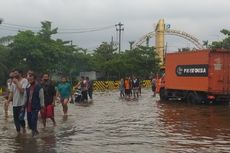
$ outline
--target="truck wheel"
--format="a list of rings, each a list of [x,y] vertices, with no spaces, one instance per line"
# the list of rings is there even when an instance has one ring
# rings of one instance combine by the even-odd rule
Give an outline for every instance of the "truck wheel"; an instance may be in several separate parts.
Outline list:
[[[159,94],[160,96],[160,100],[164,101],[168,99],[167,94],[165,90],[166,89],[160,89],[160,93]]]
[[[201,103],[201,99],[200,99],[199,95],[192,92],[190,92],[187,96],[186,100],[188,103],[197,104]]]
[[[193,103],[193,94],[192,93],[188,93],[187,97],[186,98],[187,103]]]

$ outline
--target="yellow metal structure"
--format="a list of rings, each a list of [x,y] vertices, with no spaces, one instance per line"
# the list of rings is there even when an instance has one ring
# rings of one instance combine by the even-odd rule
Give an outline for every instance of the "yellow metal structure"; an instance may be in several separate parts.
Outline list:
[[[164,40],[165,26],[164,19],[160,19],[155,29],[155,42],[156,52],[157,52],[159,56],[161,61],[160,65],[164,65]]]
[[[190,34],[186,33],[186,32],[170,29],[170,26],[166,28],[165,29],[165,24],[164,19],[160,19],[157,24],[154,31],[148,33],[142,37],[137,41],[133,44],[133,48],[135,48],[143,44],[147,39],[155,37],[155,45],[156,51],[158,54],[161,60],[161,66],[165,65],[164,64],[165,52],[165,47],[164,49],[165,44],[165,40],[164,39],[165,35],[171,35],[180,37],[187,40],[195,45],[195,48],[200,49],[204,49],[204,47],[200,41],[195,37]]]

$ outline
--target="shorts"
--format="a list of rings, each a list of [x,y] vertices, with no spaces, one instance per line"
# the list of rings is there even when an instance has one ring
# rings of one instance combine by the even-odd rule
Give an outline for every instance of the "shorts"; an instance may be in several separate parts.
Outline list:
[[[54,106],[50,104],[51,105],[46,106],[41,112],[41,116],[43,119],[50,118],[54,118]]]
[[[67,99],[68,100],[66,104],[71,101],[71,98],[65,97],[67,98],[61,98],[60,102],[62,103],[60,104],[64,104],[65,99]]]

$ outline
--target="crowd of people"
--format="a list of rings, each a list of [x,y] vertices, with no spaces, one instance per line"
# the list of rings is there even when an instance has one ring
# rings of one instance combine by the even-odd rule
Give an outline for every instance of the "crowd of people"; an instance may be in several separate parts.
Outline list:
[[[135,76],[131,77],[133,78],[129,77],[121,78],[119,85],[121,86],[119,86],[120,94],[120,98],[124,98],[129,100],[131,97],[132,95],[134,99],[137,99],[141,94],[141,84],[139,79]]]
[[[141,96],[141,84],[142,84],[140,80],[135,76],[131,77],[133,78],[129,77],[125,77],[125,79],[123,78],[120,79],[119,88],[120,94],[120,98],[124,98],[128,100],[133,96],[134,99],[140,98],[138,97]],[[156,95],[156,77],[153,76],[151,80],[151,84],[153,95],[154,98]]]
[[[60,83],[55,85],[51,80],[48,73],[44,73],[39,78],[34,72],[30,70],[24,76],[22,71],[18,69],[15,69],[10,72],[9,77],[7,81],[8,93],[6,97],[5,95],[6,100],[4,104],[4,109],[6,118],[8,115],[8,109],[10,104],[12,103],[13,111],[13,118],[16,130],[19,136],[22,133],[26,133],[26,127],[25,116],[26,114],[28,128],[30,129],[33,137],[39,134],[37,126],[39,114],[40,114],[44,128],[46,127],[46,122],[48,118],[52,121],[53,125],[56,126],[56,123],[54,115],[54,111],[55,103],[57,102],[61,104],[63,109],[63,115],[64,117],[68,115],[68,104],[74,100],[72,96],[74,90],[79,91],[75,98],[75,102],[87,102],[93,99],[93,82],[87,77],[81,76],[80,81],[74,86],[67,81],[67,77],[63,76],[61,78]],[[121,78],[119,86],[120,93],[120,97],[125,99],[130,100],[133,95],[133,99],[138,99],[141,94],[141,83],[139,79],[135,76],[131,77],[125,77],[125,79]],[[155,96],[156,81],[153,77],[152,82],[152,89]]]
[[[54,115],[54,110],[55,102],[61,103],[63,110],[63,115],[66,116],[68,115],[68,105],[72,100],[72,85],[68,82],[66,77],[64,76],[61,77],[61,82],[56,85],[51,81],[48,73],[44,73],[40,78],[33,71],[29,70],[25,76],[22,71],[18,69],[15,69],[10,72],[9,77],[10,77],[7,81],[7,85],[8,89],[5,97],[6,101],[4,102],[4,106],[5,116],[8,117],[8,109],[10,104],[12,103],[13,111],[13,118],[16,130],[19,135],[26,132],[26,127],[25,116],[26,114],[28,128],[30,129],[33,137],[39,134],[37,126],[39,113],[42,119],[43,126],[46,127],[46,121],[49,117],[55,127],[56,123]],[[92,98],[92,84],[88,77],[81,77],[81,79],[77,85],[73,88],[78,88],[81,92],[82,97],[82,101],[88,101],[88,94],[91,100]]]

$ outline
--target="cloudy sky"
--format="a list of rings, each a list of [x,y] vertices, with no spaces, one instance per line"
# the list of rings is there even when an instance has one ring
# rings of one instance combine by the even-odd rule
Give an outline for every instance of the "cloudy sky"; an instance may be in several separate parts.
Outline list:
[[[15,34],[19,29],[22,30],[29,29],[35,31],[39,29],[41,21],[47,20],[52,22],[53,27],[58,27],[60,33],[56,34],[55,38],[60,38],[64,40],[73,40],[74,45],[92,50],[99,46],[100,43],[104,41],[110,42],[112,37],[117,41],[118,37],[115,26],[114,25],[120,22],[124,24],[124,32],[122,32],[122,50],[129,48],[129,41],[136,41],[149,32],[154,31],[154,27],[160,18],[164,18],[166,24],[170,24],[172,29],[184,31],[196,37],[201,40],[207,40],[211,41],[223,39],[223,35],[219,31],[224,28],[230,30],[230,0],[0,0],[0,16],[3,20],[3,22],[0,26],[0,37]],[[177,38],[172,36],[167,36],[166,40],[169,50],[176,50],[180,47],[192,47],[193,45],[181,38]],[[154,46],[154,38],[151,41]]]

